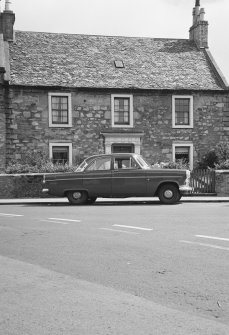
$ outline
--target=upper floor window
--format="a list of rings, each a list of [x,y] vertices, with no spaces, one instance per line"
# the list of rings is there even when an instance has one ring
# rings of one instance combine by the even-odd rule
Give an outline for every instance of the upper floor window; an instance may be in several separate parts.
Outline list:
[[[172,114],[173,128],[193,128],[193,97],[191,96],[173,96],[172,99]]]
[[[71,127],[72,125],[72,120],[71,99],[71,94],[69,93],[49,93],[49,126],[52,127]]]
[[[113,95],[112,94],[111,99],[112,107],[111,105],[112,114],[112,127],[133,127],[133,99],[132,95]]]

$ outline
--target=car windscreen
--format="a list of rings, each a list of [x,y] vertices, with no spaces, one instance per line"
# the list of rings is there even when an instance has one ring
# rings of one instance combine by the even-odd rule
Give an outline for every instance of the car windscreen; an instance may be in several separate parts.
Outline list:
[[[134,156],[134,157],[139,165],[140,165],[142,169],[151,169],[151,167],[149,163],[142,158],[144,157],[137,155]]]
[[[85,170],[88,165],[86,161],[84,160],[77,168],[75,171],[77,172],[81,172]]]

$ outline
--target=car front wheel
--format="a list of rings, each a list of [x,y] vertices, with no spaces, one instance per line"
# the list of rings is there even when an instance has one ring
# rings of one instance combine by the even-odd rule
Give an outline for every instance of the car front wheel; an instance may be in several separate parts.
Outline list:
[[[179,190],[176,185],[170,184],[165,184],[160,187],[158,192],[158,196],[161,202],[165,204],[172,204],[176,203],[180,200],[181,196]]]
[[[88,197],[87,192],[83,191],[70,191],[68,192],[67,193],[67,197],[70,203],[74,205],[79,205],[86,204],[87,202]]]

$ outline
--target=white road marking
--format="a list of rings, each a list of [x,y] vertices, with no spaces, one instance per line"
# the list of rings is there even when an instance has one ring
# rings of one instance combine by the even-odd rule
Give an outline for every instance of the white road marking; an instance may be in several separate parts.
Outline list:
[[[99,229],[108,231],[112,231],[117,232],[129,234],[139,235],[139,233],[126,231],[115,229],[103,228],[99,228]]]
[[[133,226],[121,225],[115,224],[112,226],[117,227],[126,228],[140,230],[148,231],[152,231],[154,229],[146,228],[145,228]]]
[[[42,220],[39,221],[53,223],[64,224],[65,225],[70,224],[70,222],[56,221],[48,219],[44,220],[46,219]]]
[[[184,240],[180,240],[179,242],[184,243],[196,245],[207,247],[209,247],[217,249],[229,251],[229,248],[225,247],[223,247],[216,245],[202,243],[189,241]]]
[[[12,214],[0,213],[0,216],[4,216],[13,217],[21,217],[25,215]]]
[[[66,219],[60,218],[49,218],[49,220],[55,220],[62,221],[77,222],[81,222],[81,220]]]
[[[229,241],[229,238],[224,238],[211,236],[199,235],[194,235],[197,237],[203,238],[216,240],[225,241]]]

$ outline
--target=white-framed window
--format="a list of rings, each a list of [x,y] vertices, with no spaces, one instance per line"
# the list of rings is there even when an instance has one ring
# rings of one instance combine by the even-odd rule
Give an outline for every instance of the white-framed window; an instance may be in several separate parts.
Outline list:
[[[184,162],[188,164],[190,169],[192,170],[193,168],[193,144],[191,143],[187,143],[183,142],[181,143],[173,143],[172,153],[173,155],[173,161],[176,162],[179,160]]]
[[[176,95],[172,96],[172,124],[173,128],[193,128],[193,98],[192,96],[184,95]]]
[[[49,157],[54,164],[67,164],[72,165],[72,143],[66,143],[52,142],[54,143],[49,143]]]
[[[71,93],[50,93],[48,94],[49,116],[49,127],[71,127],[72,125],[72,110]]]
[[[111,102],[112,122],[112,127],[123,128],[129,128],[133,127],[133,96],[131,95],[118,95],[112,94],[111,97]]]

